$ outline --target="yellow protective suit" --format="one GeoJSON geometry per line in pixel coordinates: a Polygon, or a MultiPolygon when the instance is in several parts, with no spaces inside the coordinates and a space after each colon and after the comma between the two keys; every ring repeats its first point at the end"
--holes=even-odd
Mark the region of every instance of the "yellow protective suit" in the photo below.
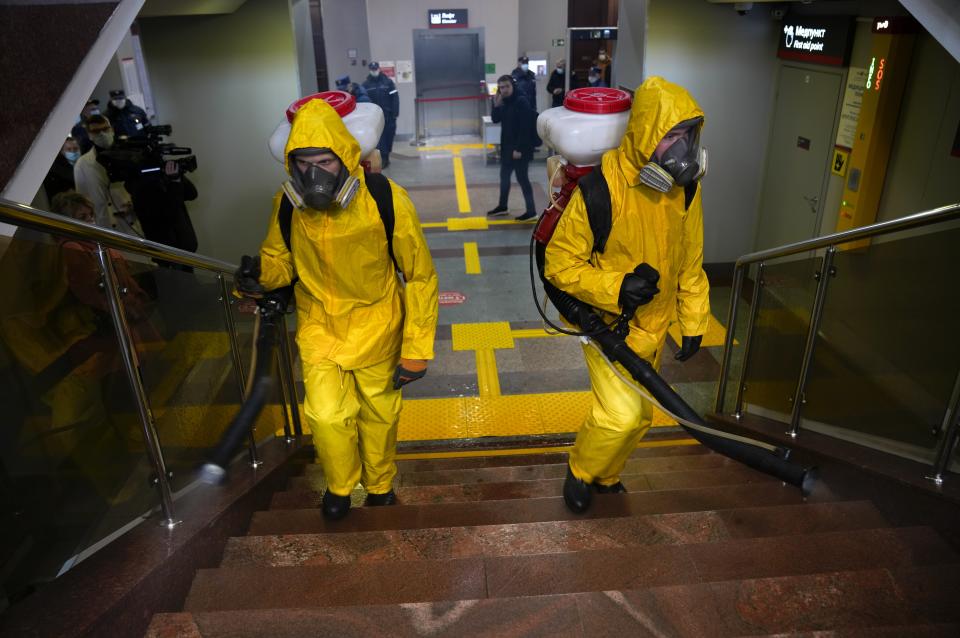
{"type": "MultiPolygon", "coordinates": [[[[669,323],[678,318],[683,336],[704,335],[709,315],[709,285],[702,267],[703,235],[700,187],[686,211],[684,188],[676,186],[664,194],[640,183],[638,174],[666,133],[678,123],[704,114],[686,90],[659,77],[649,78],[636,90],[627,129],[619,147],[603,154],[601,166],[611,194],[612,228],[603,254],[592,254],[593,238],[581,192],[576,189],[545,252],[545,276],[553,285],[607,313],[608,323],[619,310],[618,300],[622,279],[640,263],[647,262],[660,273],[659,292],[650,303],[639,308],[631,322],[627,342],[632,350],[658,367],[669,323]]],[[[631,451],[650,425],[652,412],[650,405],[615,376],[599,354],[589,349],[586,356],[594,398],[593,408],[580,429],[570,459],[571,472],[581,480],[607,485],[615,484],[631,451]]]]}
{"type": "Polygon", "coordinates": [[[306,392],[305,413],[330,490],[337,495],[349,495],[359,479],[371,494],[388,493],[396,470],[394,462],[397,423],[401,406],[400,391],[392,388],[392,374],[400,358],[432,360],[438,309],[438,281],[414,206],[403,188],[391,182],[395,219],[392,247],[405,283],[400,282],[389,255],[385,229],[376,205],[365,185],[359,146],[333,108],[321,100],[313,100],[298,110],[286,145],[286,155],[298,148],[330,148],[362,185],[347,207],[320,211],[309,208],[293,210],[289,252],[277,221],[283,190],[276,194],[268,234],[260,249],[262,273],[259,282],[268,290],[288,285],[296,276],[297,335],[306,392]]]}

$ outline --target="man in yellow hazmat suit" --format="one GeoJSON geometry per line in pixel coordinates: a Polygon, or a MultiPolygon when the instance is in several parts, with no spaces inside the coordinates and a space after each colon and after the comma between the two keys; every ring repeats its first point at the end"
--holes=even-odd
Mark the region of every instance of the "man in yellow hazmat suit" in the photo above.
{"type": "MultiPolygon", "coordinates": [[[[686,89],[654,76],[637,88],[627,128],[619,147],[604,153],[600,167],[609,187],[611,204],[611,229],[603,252],[594,252],[594,239],[581,191],[576,189],[546,249],[544,275],[553,285],[606,313],[607,322],[619,313],[634,311],[626,341],[631,350],[659,367],[668,326],[674,320],[679,320],[683,344],[675,358],[685,361],[698,350],[709,319],[709,283],[702,267],[703,237],[700,179],[706,168],[706,153],[698,142],[704,114],[686,89]]],[[[569,508],[579,513],[589,508],[592,492],[625,492],[619,476],[628,458],[652,423],[652,405],[616,375],[600,351],[583,346],[593,391],[593,407],[580,429],[571,455],[563,494],[569,508]]]]}
{"type": "Polygon", "coordinates": [[[392,505],[397,501],[391,485],[397,470],[394,462],[402,385],[425,375],[427,360],[432,359],[438,308],[438,279],[413,205],[404,189],[390,181],[395,223],[392,236],[393,263],[384,224],[360,163],[360,147],[333,108],[319,98],[304,104],[296,114],[285,149],[286,167],[291,179],[275,196],[269,230],[257,257],[244,257],[237,279],[238,290],[250,295],[295,283],[298,339],[306,395],[304,410],[327,481],[322,514],[331,519],[343,518],[350,508],[350,493],[359,481],[367,490],[367,505],[392,505]],[[287,242],[279,220],[284,197],[294,203],[287,242]]]}

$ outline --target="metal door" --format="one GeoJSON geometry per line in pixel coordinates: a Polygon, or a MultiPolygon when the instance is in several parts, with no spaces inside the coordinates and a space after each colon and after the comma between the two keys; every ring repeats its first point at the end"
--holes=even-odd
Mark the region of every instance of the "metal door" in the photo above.
{"type": "Polygon", "coordinates": [[[424,29],[414,30],[414,55],[418,117],[417,124],[419,134],[424,137],[469,134],[480,134],[481,116],[485,111],[487,97],[483,91],[484,63],[483,29],[473,29],[458,29],[453,32],[424,29]]]}
{"type": "Polygon", "coordinates": [[[779,86],[761,200],[755,246],[757,251],[811,238],[817,235],[822,215],[823,203],[834,141],[836,116],[840,97],[841,75],[784,65],[780,69],[779,86]]]}

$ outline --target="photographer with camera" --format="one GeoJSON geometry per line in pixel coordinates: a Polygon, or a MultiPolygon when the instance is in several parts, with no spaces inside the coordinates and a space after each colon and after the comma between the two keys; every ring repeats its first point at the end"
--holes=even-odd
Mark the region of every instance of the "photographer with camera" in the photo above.
{"type": "Polygon", "coordinates": [[[76,190],[90,199],[94,206],[94,218],[97,225],[133,235],[139,235],[132,226],[137,222],[133,210],[132,199],[121,181],[110,178],[107,169],[98,160],[99,156],[114,147],[115,137],[113,129],[108,119],[101,115],[91,115],[84,124],[87,133],[94,146],[77,160],[74,166],[74,178],[76,190]]]}
{"type": "MultiPolygon", "coordinates": [[[[140,173],[125,182],[126,188],[131,195],[145,239],[195,253],[198,246],[197,238],[189,216],[185,202],[195,200],[198,195],[197,189],[182,171],[182,163],[172,160],[165,160],[162,171],[150,171],[140,173]]],[[[184,270],[192,270],[188,267],[157,260],[159,266],[184,270]]]]}

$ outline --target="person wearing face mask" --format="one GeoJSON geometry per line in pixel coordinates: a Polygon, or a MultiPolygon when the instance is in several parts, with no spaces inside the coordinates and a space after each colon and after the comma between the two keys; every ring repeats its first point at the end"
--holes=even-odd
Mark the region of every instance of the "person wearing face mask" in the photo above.
{"type": "Polygon", "coordinates": [[[565,94],[566,81],[565,60],[561,59],[556,64],[555,70],[552,72],[546,88],[547,92],[551,97],[551,107],[558,107],[563,105],[565,94]]]}
{"type": "Polygon", "coordinates": [[[147,113],[141,108],[133,104],[126,96],[122,89],[110,90],[110,102],[106,111],[106,116],[110,121],[117,135],[131,137],[138,137],[145,135],[144,128],[149,123],[147,113]]]}
{"type": "Polygon", "coordinates": [[[600,77],[607,87],[610,83],[610,71],[612,64],[612,58],[607,53],[606,49],[599,49],[597,58],[594,61],[593,66],[597,67],[600,71],[600,77]]]}
{"type": "Polygon", "coordinates": [[[85,124],[89,117],[102,114],[99,107],[100,101],[92,97],[86,103],[75,125],[71,131],[71,136],[76,139],[80,147],[81,154],[88,152],[94,144],[90,141],[86,131],[85,124]]]}
{"type": "Polygon", "coordinates": [[[108,119],[102,115],[94,115],[87,119],[85,127],[93,146],[90,150],[79,157],[73,167],[76,190],[87,197],[93,202],[95,223],[100,226],[117,230],[133,235],[138,235],[133,226],[135,219],[131,197],[122,182],[111,183],[106,170],[97,160],[97,154],[114,146],[115,133],[108,119]]]}
{"type": "MultiPolygon", "coordinates": [[[[606,321],[622,312],[631,315],[626,343],[635,353],[659,368],[665,345],[667,328],[678,320],[683,343],[674,358],[686,361],[698,351],[710,314],[708,281],[703,269],[703,227],[700,180],[706,171],[706,152],[698,143],[705,115],[688,91],[659,77],[651,77],[636,89],[626,132],[618,148],[604,153],[599,168],[610,192],[610,229],[604,249],[597,251],[582,191],[575,190],[545,251],[544,276],[556,287],[604,312],[606,321]]],[[[593,407],[581,427],[570,457],[563,495],[570,510],[581,513],[589,507],[592,493],[625,492],[619,476],[627,459],[651,424],[652,406],[612,371],[602,354],[585,345],[584,350],[593,392],[593,407]]]]}
{"type": "Polygon", "coordinates": [[[379,63],[374,61],[368,64],[369,74],[363,85],[370,100],[382,109],[384,116],[384,127],[377,147],[380,152],[382,163],[382,168],[388,168],[390,164],[390,155],[396,130],[396,120],[399,114],[399,97],[397,88],[393,80],[381,72],[379,63]]]}
{"type": "Polygon", "coordinates": [[[607,87],[608,85],[604,80],[602,71],[599,67],[593,66],[588,73],[588,86],[592,88],[603,87],[607,87]]]}
{"type": "Polygon", "coordinates": [[[392,236],[385,234],[385,224],[360,163],[360,147],[334,109],[320,98],[305,103],[296,113],[285,148],[288,181],[275,196],[267,235],[256,257],[243,256],[235,281],[239,293],[253,297],[294,284],[297,315],[297,342],[302,360],[305,391],[304,411],[327,482],[322,508],[325,518],[338,519],[348,514],[351,493],[359,481],[368,493],[366,505],[392,505],[397,501],[393,489],[397,428],[401,405],[401,386],[425,375],[432,352],[438,314],[438,280],[416,212],[405,190],[389,180],[394,216],[392,236]],[[280,217],[286,209],[286,227],[280,217]]]}
{"type": "Polygon", "coordinates": [[[74,174],[74,166],[81,154],[79,144],[75,138],[68,136],[43,182],[43,188],[50,202],[56,194],[75,189],[74,174]]]}
{"type": "Polygon", "coordinates": [[[536,75],[529,68],[529,58],[526,56],[519,56],[517,67],[510,73],[514,81],[515,89],[520,95],[524,96],[531,108],[536,112],[536,75]]]}

